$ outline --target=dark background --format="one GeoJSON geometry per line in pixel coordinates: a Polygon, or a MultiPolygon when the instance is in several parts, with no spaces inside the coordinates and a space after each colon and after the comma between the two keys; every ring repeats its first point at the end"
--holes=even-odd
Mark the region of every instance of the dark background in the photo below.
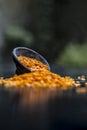
{"type": "MultiPolygon", "coordinates": [[[[87,1],[85,0],[1,0],[0,3],[0,74],[1,76],[5,76],[11,73],[15,73],[15,68],[14,64],[12,60],[12,51],[14,47],[19,46],[23,46],[28,47],[35,50],[44,56],[51,65],[56,65],[56,69],[58,66],[59,68],[56,70],[53,70],[54,67],[51,69],[59,74],[60,67],[59,63],[64,67],[60,70],[64,73],[64,75],[68,75],[68,70],[67,72],[65,64],[68,64],[71,69],[73,64],[75,68],[73,72],[77,72],[78,67],[81,66],[80,70],[87,66],[86,59],[86,47],[82,48],[83,52],[80,53],[81,47],[82,49],[81,45],[87,45],[87,38],[86,40],[87,34],[87,1]],[[64,53],[64,49],[69,47],[68,46],[72,43],[75,51],[76,46],[75,45],[79,44],[80,46],[80,51],[78,47],[77,46],[77,50],[71,54],[71,50],[69,53],[70,58],[64,53]],[[63,54],[65,56],[66,62],[64,61],[61,63],[61,57],[59,57],[63,54]],[[77,55],[77,58],[75,62],[73,62],[74,57],[76,57],[77,55]],[[82,64],[80,65],[80,63],[84,63],[82,64]],[[64,72],[66,71],[67,73],[65,73],[64,72]],[[79,59],[79,64],[78,62],[79,59]]],[[[83,69],[81,73],[85,74],[83,69]]]]}

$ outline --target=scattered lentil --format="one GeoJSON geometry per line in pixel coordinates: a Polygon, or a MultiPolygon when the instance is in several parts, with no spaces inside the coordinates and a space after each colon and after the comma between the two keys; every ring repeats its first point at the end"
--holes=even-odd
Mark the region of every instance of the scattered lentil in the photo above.
{"type": "Polygon", "coordinates": [[[76,87],[80,87],[80,85],[81,85],[79,81],[76,81],[75,84],[76,87]]]}
{"type": "Polygon", "coordinates": [[[85,84],[85,87],[87,87],[87,81],[85,84]]]}

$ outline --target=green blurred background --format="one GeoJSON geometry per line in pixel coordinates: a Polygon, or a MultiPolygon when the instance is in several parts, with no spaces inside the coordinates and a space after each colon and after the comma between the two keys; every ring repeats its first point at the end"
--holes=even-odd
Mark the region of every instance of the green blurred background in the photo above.
{"type": "Polygon", "coordinates": [[[14,47],[21,46],[29,47],[29,48],[33,49],[43,55],[47,60],[52,68],[52,72],[53,71],[62,75],[69,75],[73,76],[81,74],[85,74],[86,76],[87,70],[87,58],[86,60],[87,54],[87,50],[86,52],[87,44],[87,0],[0,0],[0,76],[4,76],[9,75],[15,73],[15,67],[12,58],[12,51],[14,47]]]}

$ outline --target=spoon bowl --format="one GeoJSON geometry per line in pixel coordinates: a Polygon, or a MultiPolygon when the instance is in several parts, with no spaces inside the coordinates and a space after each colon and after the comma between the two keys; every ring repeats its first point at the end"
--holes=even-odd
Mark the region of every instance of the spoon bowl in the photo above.
{"type": "Polygon", "coordinates": [[[25,47],[17,47],[13,49],[12,53],[13,59],[15,63],[16,67],[16,74],[20,74],[27,73],[31,72],[31,68],[28,67],[23,65],[18,59],[18,56],[25,56],[31,58],[33,58],[39,61],[48,66],[48,70],[50,70],[50,67],[46,59],[41,55],[37,52],[29,48],[25,47]]]}

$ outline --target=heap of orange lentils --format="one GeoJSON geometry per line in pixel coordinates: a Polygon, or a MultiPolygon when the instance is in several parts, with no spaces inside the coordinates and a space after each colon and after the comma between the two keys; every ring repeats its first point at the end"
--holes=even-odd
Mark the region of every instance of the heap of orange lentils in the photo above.
{"type": "Polygon", "coordinates": [[[69,77],[65,76],[67,77],[62,77],[59,75],[52,72],[48,70],[48,66],[45,65],[41,62],[35,59],[23,56],[19,56],[18,59],[22,64],[30,68],[31,68],[31,72],[30,73],[26,73],[18,75],[14,75],[13,77],[7,78],[0,78],[0,85],[4,85],[6,87],[36,87],[34,88],[38,87],[37,88],[45,87],[52,88],[50,87],[57,88],[62,88],[62,87],[66,88],[73,87],[75,83],[73,79],[69,77]]]}

